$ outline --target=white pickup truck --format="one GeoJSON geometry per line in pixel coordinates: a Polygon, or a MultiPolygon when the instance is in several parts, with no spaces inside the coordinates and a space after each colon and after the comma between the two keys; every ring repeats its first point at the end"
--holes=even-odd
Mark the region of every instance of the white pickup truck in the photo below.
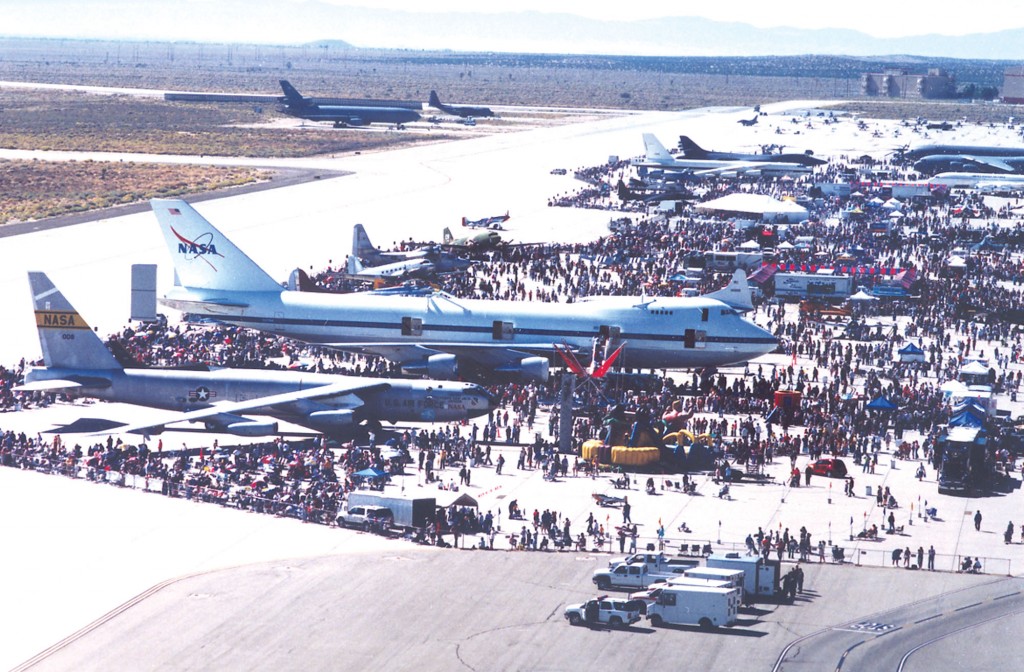
{"type": "Polygon", "coordinates": [[[579,625],[585,623],[591,625],[605,625],[612,628],[627,627],[641,620],[639,604],[632,601],[611,599],[607,596],[600,596],[594,599],[580,604],[570,605],[565,608],[564,616],[571,625],[579,625]]]}
{"type": "Polygon", "coordinates": [[[626,588],[634,590],[646,588],[656,583],[664,582],[679,575],[672,573],[652,573],[647,565],[642,563],[622,563],[608,570],[598,570],[594,572],[592,580],[600,590],[607,590],[611,588],[626,588]]]}
{"type": "Polygon", "coordinates": [[[671,574],[681,574],[687,570],[699,566],[700,562],[697,558],[667,558],[664,553],[637,553],[621,558],[609,560],[609,570],[620,564],[645,564],[652,573],[671,574]]]}

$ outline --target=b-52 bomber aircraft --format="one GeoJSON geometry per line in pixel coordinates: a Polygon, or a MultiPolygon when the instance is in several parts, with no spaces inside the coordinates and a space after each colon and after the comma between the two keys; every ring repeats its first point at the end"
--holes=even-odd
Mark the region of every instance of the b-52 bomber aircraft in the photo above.
{"type": "Polygon", "coordinates": [[[486,414],[496,406],[494,396],[476,384],[459,382],[371,378],[292,371],[265,371],[250,369],[162,369],[124,368],[46,275],[40,272],[29,272],[29,280],[45,368],[31,368],[20,391],[59,391],[70,394],[167,410],[162,419],[141,424],[107,423],[106,427],[118,426],[120,431],[162,432],[166,425],[185,421],[202,422],[207,430],[245,436],[278,434],[278,419],[333,436],[349,437],[359,431],[360,423],[461,421],[486,414]],[[273,417],[275,421],[249,418],[242,413],[273,417]]]}
{"type": "Polygon", "coordinates": [[[1024,156],[1024,147],[971,145],[935,144],[901,148],[895,152],[900,158],[910,161],[914,161],[927,156],[940,155],[956,155],[976,157],[1013,157],[1024,156]]]}
{"type": "Polygon", "coordinates": [[[285,105],[282,110],[286,114],[311,121],[321,121],[332,122],[336,128],[350,126],[364,126],[375,123],[400,124],[420,119],[420,114],[414,110],[403,107],[375,105],[320,105],[303,96],[286,80],[279,80],[284,94],[285,105]]]}
{"type": "Polygon", "coordinates": [[[526,381],[546,380],[557,343],[582,357],[583,365],[599,340],[613,349],[629,341],[618,361],[623,367],[667,369],[720,366],[745,362],[775,349],[778,341],[771,333],[744,319],[733,306],[750,307],[750,290],[742,273],[724,290],[699,298],[614,296],[589,298],[571,303],[557,303],[457,298],[439,291],[428,295],[330,294],[287,291],[182,199],[155,199],[150,201],[175,266],[178,284],[161,299],[166,306],[200,316],[347,351],[381,356],[399,364],[405,372],[446,379],[459,373],[526,381]]]}
{"type": "Polygon", "coordinates": [[[933,175],[945,172],[963,172],[1005,174],[1017,174],[1024,173],[1024,155],[1010,156],[976,156],[965,154],[935,154],[926,156],[913,163],[914,170],[925,175],[933,175]]]}

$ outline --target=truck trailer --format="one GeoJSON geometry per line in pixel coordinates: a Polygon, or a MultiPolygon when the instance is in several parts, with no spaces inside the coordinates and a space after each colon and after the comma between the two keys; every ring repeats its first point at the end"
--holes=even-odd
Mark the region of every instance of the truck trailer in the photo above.
{"type": "Polygon", "coordinates": [[[424,528],[434,522],[436,513],[436,498],[408,498],[388,496],[376,493],[356,491],[349,494],[347,500],[348,508],[359,505],[386,508],[391,511],[395,527],[405,529],[424,528]]]}
{"type": "Polygon", "coordinates": [[[743,588],[747,600],[758,598],[772,598],[777,596],[779,592],[780,564],[777,560],[766,560],[759,556],[748,556],[733,552],[722,554],[714,554],[707,557],[706,564],[708,568],[719,568],[733,570],[740,570],[744,571],[743,588]]]}

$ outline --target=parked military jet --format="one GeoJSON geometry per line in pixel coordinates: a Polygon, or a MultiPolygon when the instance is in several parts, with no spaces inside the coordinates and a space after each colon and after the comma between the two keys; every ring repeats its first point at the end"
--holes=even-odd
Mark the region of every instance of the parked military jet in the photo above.
{"type": "Polygon", "coordinates": [[[284,93],[285,105],[282,111],[289,115],[312,121],[324,121],[333,122],[335,127],[356,126],[363,126],[375,123],[400,124],[418,120],[421,116],[414,110],[402,107],[371,105],[320,105],[303,96],[286,80],[279,80],[284,93]]]}
{"type": "Polygon", "coordinates": [[[464,420],[488,413],[496,405],[491,393],[475,384],[459,382],[370,378],[291,371],[266,371],[251,369],[215,369],[201,370],[124,368],[46,275],[37,271],[28,273],[45,368],[32,368],[21,391],[54,391],[171,411],[157,421],[119,427],[121,431],[144,431],[157,434],[169,424],[187,421],[203,423],[207,430],[245,436],[277,434],[279,419],[334,436],[349,436],[358,430],[360,423],[399,422],[443,422],[464,420]],[[239,413],[273,417],[275,421],[250,418],[239,413]]]}
{"type": "Polygon", "coordinates": [[[436,92],[437,91],[431,90],[429,100],[429,105],[446,113],[464,118],[471,117],[491,117],[495,115],[489,107],[446,104],[442,103],[436,92]]]}

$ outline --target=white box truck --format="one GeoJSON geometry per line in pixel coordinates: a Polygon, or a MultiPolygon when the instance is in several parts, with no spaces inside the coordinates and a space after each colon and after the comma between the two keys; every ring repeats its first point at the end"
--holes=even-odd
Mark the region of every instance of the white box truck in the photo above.
{"type": "Polygon", "coordinates": [[[745,595],[748,600],[758,597],[775,597],[779,591],[780,563],[776,560],[766,560],[759,556],[746,556],[739,553],[732,552],[723,554],[714,554],[707,557],[706,564],[708,568],[719,568],[744,571],[744,581],[743,586],[745,595]]]}
{"type": "Polygon", "coordinates": [[[728,568],[708,567],[697,567],[687,570],[683,573],[686,578],[707,580],[721,582],[730,587],[736,587],[744,591],[745,574],[744,570],[728,568]]]}
{"type": "Polygon", "coordinates": [[[666,585],[661,591],[656,601],[647,607],[647,617],[654,627],[665,624],[686,625],[697,625],[704,629],[733,625],[736,621],[741,599],[741,589],[733,587],[729,588],[683,585],[666,585]]]}

